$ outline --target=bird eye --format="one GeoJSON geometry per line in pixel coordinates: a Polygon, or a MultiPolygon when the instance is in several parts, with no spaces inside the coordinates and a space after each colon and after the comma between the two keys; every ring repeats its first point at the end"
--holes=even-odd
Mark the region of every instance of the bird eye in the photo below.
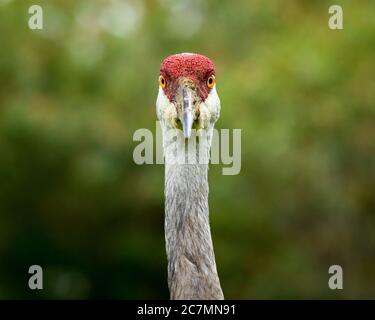
{"type": "Polygon", "coordinates": [[[215,77],[216,76],[212,75],[207,79],[207,87],[211,89],[215,85],[216,79],[215,81],[215,77]]]}
{"type": "Polygon", "coordinates": [[[165,79],[161,74],[159,77],[159,85],[162,86],[160,87],[164,89],[166,85],[166,81],[165,79]]]}

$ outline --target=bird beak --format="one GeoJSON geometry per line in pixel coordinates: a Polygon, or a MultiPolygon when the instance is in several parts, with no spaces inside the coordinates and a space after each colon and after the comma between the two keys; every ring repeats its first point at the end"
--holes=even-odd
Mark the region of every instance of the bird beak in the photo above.
{"type": "Polygon", "coordinates": [[[192,92],[189,88],[184,87],[182,91],[183,103],[182,117],[182,121],[183,133],[185,138],[190,138],[192,130],[193,120],[194,122],[193,111],[193,97],[192,92]]]}

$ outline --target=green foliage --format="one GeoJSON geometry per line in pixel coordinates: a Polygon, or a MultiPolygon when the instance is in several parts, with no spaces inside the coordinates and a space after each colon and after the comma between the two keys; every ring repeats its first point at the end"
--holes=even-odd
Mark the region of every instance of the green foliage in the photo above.
{"type": "Polygon", "coordinates": [[[211,57],[217,65],[218,90],[222,103],[222,113],[218,128],[242,128],[242,170],[239,176],[221,176],[221,165],[212,166],[210,172],[210,210],[218,269],[226,298],[239,299],[270,298],[373,298],[375,293],[374,263],[375,259],[375,77],[375,3],[371,1],[335,1],[344,8],[344,30],[332,31],[327,27],[329,1],[199,1],[171,0],[149,1],[78,1],[38,1],[44,8],[44,29],[32,31],[27,26],[31,1],[0,1],[0,298],[168,298],[163,221],[163,165],[136,166],[132,159],[134,131],[139,128],[155,129],[155,104],[159,63],[167,55],[178,52],[198,52],[211,57]],[[36,292],[27,289],[28,267],[36,263],[44,267],[44,290],[36,292]],[[328,267],[338,263],[344,268],[344,291],[331,291],[328,287],[328,267]]]}

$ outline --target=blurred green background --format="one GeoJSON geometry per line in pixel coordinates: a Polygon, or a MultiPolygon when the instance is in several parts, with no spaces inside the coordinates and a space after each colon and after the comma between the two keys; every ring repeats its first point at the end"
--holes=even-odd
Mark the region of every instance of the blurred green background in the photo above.
{"type": "Polygon", "coordinates": [[[137,143],[132,141],[134,130],[146,127],[155,132],[155,105],[159,65],[163,58],[172,53],[196,52],[209,56],[217,65],[217,85],[222,104],[222,114],[216,128],[242,128],[242,170],[238,176],[222,176],[222,165],[212,165],[209,175],[211,220],[218,269],[225,296],[230,299],[297,298],[357,299],[375,297],[375,1],[365,1],[215,1],[182,0],[118,1],[42,1],[0,0],[0,298],[78,298],[131,299],[168,298],[163,221],[163,165],[135,165],[131,155],[137,143]],[[344,10],[344,30],[333,31],[328,28],[328,7],[333,4],[342,5],[344,10]],[[342,265],[344,272],[344,290],[331,291],[328,287],[328,267],[333,264],[342,265]],[[35,263],[44,268],[44,290],[28,290],[28,267],[35,263]],[[44,8],[44,29],[32,31],[28,27],[28,7],[38,3],[44,8]]]}

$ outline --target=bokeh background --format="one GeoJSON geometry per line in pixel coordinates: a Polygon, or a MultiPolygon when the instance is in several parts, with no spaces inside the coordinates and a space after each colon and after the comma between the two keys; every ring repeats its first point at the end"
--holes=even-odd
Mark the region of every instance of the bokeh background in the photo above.
{"type": "Polygon", "coordinates": [[[197,52],[211,57],[217,65],[217,84],[222,103],[222,113],[217,128],[242,128],[242,170],[238,176],[222,176],[222,165],[212,165],[209,173],[211,222],[218,269],[226,299],[297,298],[352,299],[375,298],[375,1],[364,1],[265,1],[131,0],[113,1],[65,0],[45,1],[0,0],[0,298],[85,299],[102,298],[107,299],[168,298],[163,222],[163,165],[135,165],[132,155],[136,143],[132,138],[135,129],[148,128],[155,132],[155,103],[160,61],[169,54],[180,52],[197,52]],[[344,30],[333,31],[328,28],[328,7],[333,4],[342,5],[344,10],[344,30]],[[331,291],[328,287],[328,267],[333,264],[342,265],[344,272],[344,290],[331,291]],[[44,29],[33,31],[28,28],[28,7],[38,3],[44,8],[44,29]],[[27,286],[29,265],[40,264],[44,270],[44,289],[32,291],[27,286]]]}

